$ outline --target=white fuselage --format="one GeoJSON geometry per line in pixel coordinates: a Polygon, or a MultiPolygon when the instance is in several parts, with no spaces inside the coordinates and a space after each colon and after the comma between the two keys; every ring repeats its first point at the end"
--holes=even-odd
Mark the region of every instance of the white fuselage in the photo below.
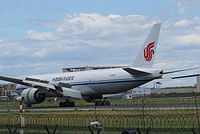
{"type": "Polygon", "coordinates": [[[154,72],[152,72],[153,75],[142,77],[136,77],[125,71],[121,68],[117,68],[113,69],[110,69],[94,70],[75,72],[71,72],[61,73],[51,74],[37,75],[29,76],[29,78],[34,78],[42,80],[45,80],[50,82],[50,84],[57,84],[61,82],[64,83],[70,84],[72,89],[75,89],[80,91],[82,96],[90,96],[94,95],[96,96],[106,94],[113,94],[123,92],[139,86],[161,76],[158,72],[160,72],[160,70],[154,70],[154,72]]]}

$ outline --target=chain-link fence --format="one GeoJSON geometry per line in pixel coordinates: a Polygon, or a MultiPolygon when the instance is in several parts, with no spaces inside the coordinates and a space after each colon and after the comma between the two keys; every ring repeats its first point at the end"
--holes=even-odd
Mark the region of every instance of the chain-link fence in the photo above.
{"type": "MultiPolygon", "coordinates": [[[[105,134],[120,134],[124,130],[135,130],[139,133],[162,133],[166,134],[177,133],[183,133],[187,134],[191,133],[199,133],[200,123],[199,112],[200,97],[192,96],[187,97],[149,97],[135,98],[131,100],[112,99],[110,100],[111,104],[110,106],[76,106],[73,111],[69,108],[63,109],[59,111],[53,111],[49,110],[45,111],[33,111],[30,109],[24,112],[25,124],[24,133],[32,134],[39,133],[48,133],[47,130],[52,131],[56,128],[55,134],[90,134],[91,132],[89,128],[92,122],[97,121],[101,123],[102,127],[105,134]]],[[[9,111],[5,112],[0,112],[0,133],[11,133],[11,131],[15,132],[14,131],[20,121],[19,114],[16,112],[9,111]]],[[[18,133],[18,128],[16,130],[18,133]]]]}

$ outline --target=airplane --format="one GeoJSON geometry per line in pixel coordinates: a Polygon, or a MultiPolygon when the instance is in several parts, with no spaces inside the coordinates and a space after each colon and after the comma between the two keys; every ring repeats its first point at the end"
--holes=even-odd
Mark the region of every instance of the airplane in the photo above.
{"type": "MultiPolygon", "coordinates": [[[[73,72],[56,73],[52,74],[34,75],[29,76],[22,79],[0,76],[0,80],[2,80],[19,84],[16,88],[16,93],[23,98],[23,102],[29,106],[35,104],[42,103],[46,98],[51,97],[60,97],[65,98],[66,101],[58,103],[60,107],[76,106],[74,102],[69,99],[73,98],[77,98],[82,99],[89,102],[93,102],[100,105],[110,105],[109,101],[105,99],[102,99],[102,96],[108,94],[115,94],[127,91],[142,85],[156,79],[161,79],[164,74],[173,73],[177,72],[191,70],[187,69],[173,71],[169,72],[165,72],[161,69],[157,69],[153,68],[153,65],[157,46],[161,23],[157,23],[153,25],[153,26],[144,43],[135,59],[132,64],[126,67],[118,68],[104,69],[73,72]]],[[[191,77],[189,76],[181,76],[177,77],[174,77],[174,79],[178,78],[191,77]]],[[[190,76],[198,76],[196,74],[190,76]]]]}

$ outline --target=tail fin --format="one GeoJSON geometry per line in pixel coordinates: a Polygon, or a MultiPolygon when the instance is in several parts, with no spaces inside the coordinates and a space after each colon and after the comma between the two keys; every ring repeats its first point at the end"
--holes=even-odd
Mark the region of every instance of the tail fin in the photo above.
{"type": "Polygon", "coordinates": [[[156,53],[156,49],[158,41],[158,39],[161,23],[157,23],[155,24],[154,24],[151,30],[151,31],[148,36],[141,49],[136,58],[134,62],[131,66],[135,67],[150,68],[153,66],[154,61],[154,57],[156,53]]]}

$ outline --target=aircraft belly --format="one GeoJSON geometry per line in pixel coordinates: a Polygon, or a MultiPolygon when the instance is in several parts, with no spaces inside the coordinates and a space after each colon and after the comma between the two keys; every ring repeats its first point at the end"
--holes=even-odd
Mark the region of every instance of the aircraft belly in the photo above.
{"type": "Polygon", "coordinates": [[[88,86],[96,92],[94,93],[103,94],[113,94],[123,92],[134,88],[142,84],[144,84],[144,82],[136,82],[138,83],[134,82],[135,83],[131,82],[126,82],[128,83],[112,83],[106,84],[94,85],[88,86]]]}
{"type": "Polygon", "coordinates": [[[71,88],[81,91],[80,92],[82,93],[80,94],[84,96],[85,95],[90,95],[97,94],[97,93],[94,89],[89,86],[85,86],[84,85],[80,86],[75,86],[71,88]]]}

